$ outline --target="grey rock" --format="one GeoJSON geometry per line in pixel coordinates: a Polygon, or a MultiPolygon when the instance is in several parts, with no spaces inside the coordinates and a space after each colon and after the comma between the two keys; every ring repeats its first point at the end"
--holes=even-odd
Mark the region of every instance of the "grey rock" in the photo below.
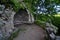
{"type": "Polygon", "coordinates": [[[56,36],[56,40],[60,40],[60,36],[56,36]]]}
{"type": "Polygon", "coordinates": [[[50,36],[52,40],[55,40],[56,36],[54,33],[51,33],[50,36]]]}
{"type": "Polygon", "coordinates": [[[0,18],[0,40],[5,40],[13,33],[14,25],[13,27],[14,23],[13,25],[13,20],[15,12],[11,11],[13,10],[8,9],[4,10],[5,6],[4,5],[0,5],[1,11],[0,9],[0,13],[2,16],[0,18]],[[7,20],[6,21],[6,19],[7,19],[7,20]]]}
{"type": "Polygon", "coordinates": [[[4,10],[5,6],[4,5],[0,5],[1,10],[0,10],[0,14],[3,15],[0,17],[0,31],[1,31],[0,33],[2,34],[0,34],[0,38],[1,38],[1,40],[4,40],[4,39],[6,40],[5,38],[9,37],[15,31],[16,28],[14,27],[14,24],[17,24],[18,23],[20,24],[20,23],[34,23],[34,18],[33,15],[29,13],[29,11],[27,10],[27,13],[22,12],[21,14],[19,13],[16,14],[16,12],[12,11],[12,8],[10,9],[8,8],[4,10]],[[26,14],[28,14],[26,15],[26,14]],[[15,15],[17,15],[15,16],[15,15]],[[20,15],[19,15],[20,14],[20,15]],[[21,15],[22,14],[22,15],[21,15]],[[2,37],[2,38],[1,37],[2,37]]]}
{"type": "Polygon", "coordinates": [[[58,29],[58,28],[51,23],[46,23],[46,29],[53,31],[55,32],[53,33],[56,33],[58,29]]]}
{"type": "Polygon", "coordinates": [[[5,6],[4,5],[0,5],[0,14],[2,14],[4,10],[5,6]]]}

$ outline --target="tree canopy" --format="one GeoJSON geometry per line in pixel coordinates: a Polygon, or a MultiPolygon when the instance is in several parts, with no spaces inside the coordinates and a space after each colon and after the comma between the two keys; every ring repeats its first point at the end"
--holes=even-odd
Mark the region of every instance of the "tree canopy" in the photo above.
{"type": "MultiPolygon", "coordinates": [[[[54,6],[59,5],[60,5],[60,1],[58,0],[23,0],[23,1],[28,9],[32,12],[36,12],[38,10],[38,11],[42,11],[42,12],[51,14],[52,13],[56,13],[56,9],[55,11],[54,6]],[[40,9],[39,9],[36,8],[40,7],[40,9]]],[[[14,6],[13,8],[16,10],[18,10],[20,8],[24,8],[23,4],[18,0],[0,0],[0,3],[3,3],[8,4],[6,3],[11,4],[15,5],[14,6]]]]}
{"type": "Polygon", "coordinates": [[[24,0],[24,2],[29,10],[32,12],[36,12],[36,10],[38,14],[38,11],[49,14],[56,13],[56,9],[54,8],[56,5],[60,5],[60,1],[58,0],[24,0]]]}

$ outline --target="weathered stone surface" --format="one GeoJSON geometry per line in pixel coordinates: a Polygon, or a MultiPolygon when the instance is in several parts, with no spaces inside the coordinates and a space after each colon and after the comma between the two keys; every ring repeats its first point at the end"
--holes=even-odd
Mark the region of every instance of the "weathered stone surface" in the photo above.
{"type": "Polygon", "coordinates": [[[2,14],[5,7],[4,5],[0,5],[0,14],[2,14]],[[2,7],[3,7],[3,8],[2,9],[2,7]]]}
{"type": "Polygon", "coordinates": [[[5,7],[2,5],[0,5],[1,8],[0,13],[1,17],[0,15],[0,32],[1,30],[0,35],[1,40],[6,40],[5,38],[6,36],[6,38],[10,36],[13,31],[14,28],[13,19],[15,12],[10,9],[9,8],[4,10],[5,7]],[[2,37],[2,38],[1,39],[1,37],[2,37]]]}
{"type": "Polygon", "coordinates": [[[56,35],[55,35],[58,29],[58,28],[51,23],[49,22],[50,23],[46,22],[46,29],[49,36],[49,39],[51,40],[55,40],[56,39],[56,35]]]}
{"type": "Polygon", "coordinates": [[[13,31],[14,33],[14,29],[17,29],[13,26],[18,23],[18,24],[23,23],[34,23],[34,19],[32,14],[31,14],[26,10],[27,11],[22,10],[21,9],[19,13],[14,13],[16,12],[12,11],[12,7],[10,10],[9,8],[5,9],[4,10],[5,6],[1,5],[0,6],[1,10],[0,11],[0,32],[1,30],[0,34],[1,32],[0,36],[1,40],[2,40],[6,37],[9,37],[10,36],[13,31]],[[2,38],[1,39],[1,37],[2,37],[2,38]]]}
{"type": "Polygon", "coordinates": [[[56,40],[60,40],[60,36],[56,36],[56,40]]]}

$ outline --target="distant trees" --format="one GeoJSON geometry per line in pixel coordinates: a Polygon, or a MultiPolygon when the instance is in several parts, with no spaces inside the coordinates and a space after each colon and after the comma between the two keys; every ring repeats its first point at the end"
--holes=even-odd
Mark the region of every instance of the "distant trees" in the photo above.
{"type": "Polygon", "coordinates": [[[41,11],[44,13],[51,14],[56,13],[56,9],[54,9],[54,5],[55,6],[60,4],[60,1],[58,0],[24,0],[25,3],[30,10],[30,11],[34,12],[38,11],[42,12],[41,11]],[[38,9],[36,8],[41,7],[38,9]]]}
{"type": "MultiPolygon", "coordinates": [[[[41,11],[44,13],[50,14],[55,13],[57,12],[55,11],[54,6],[55,6],[60,4],[60,1],[58,0],[23,0],[23,1],[28,9],[31,10],[29,11],[33,13],[37,11],[38,11],[42,12],[41,11]],[[40,9],[37,9],[39,5],[40,9]]],[[[22,3],[18,0],[0,0],[0,3],[3,4],[3,3],[8,6],[11,4],[12,5],[13,5],[14,10],[18,10],[20,8],[24,8],[22,3]]]]}

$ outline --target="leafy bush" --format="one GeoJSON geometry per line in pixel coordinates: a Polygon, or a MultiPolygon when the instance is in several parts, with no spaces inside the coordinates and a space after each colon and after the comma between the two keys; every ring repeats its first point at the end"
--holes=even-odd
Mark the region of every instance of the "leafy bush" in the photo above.
{"type": "Polygon", "coordinates": [[[38,14],[38,15],[37,14],[34,14],[35,20],[40,20],[45,22],[49,20],[49,16],[46,15],[43,15],[43,14],[38,14]],[[38,16],[36,17],[36,15],[38,16]],[[36,19],[37,18],[37,19],[36,19]]]}
{"type": "Polygon", "coordinates": [[[60,27],[60,17],[55,17],[53,21],[52,19],[53,24],[57,26],[58,27],[60,27]]]}
{"type": "Polygon", "coordinates": [[[59,28],[58,29],[57,35],[60,35],[60,16],[55,16],[53,21],[52,19],[52,23],[59,28]]]}
{"type": "Polygon", "coordinates": [[[54,24],[59,27],[60,27],[60,17],[55,17],[53,23],[54,24]]]}
{"type": "Polygon", "coordinates": [[[44,30],[45,28],[45,22],[40,20],[36,20],[35,23],[36,24],[43,28],[44,30]]]}
{"type": "Polygon", "coordinates": [[[13,7],[16,12],[21,8],[25,8],[24,7],[21,2],[20,2],[17,0],[11,0],[11,3],[13,3],[13,7]]]}

